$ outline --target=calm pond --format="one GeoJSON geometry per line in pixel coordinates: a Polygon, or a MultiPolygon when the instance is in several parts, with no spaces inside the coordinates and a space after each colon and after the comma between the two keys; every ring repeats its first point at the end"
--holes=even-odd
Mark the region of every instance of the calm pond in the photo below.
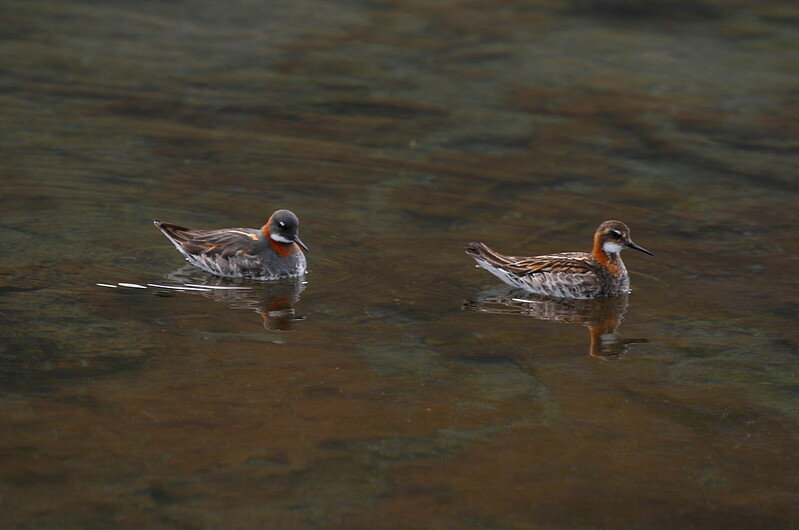
{"type": "Polygon", "coordinates": [[[799,353],[797,348],[799,216],[799,4],[778,1],[408,0],[122,2],[6,0],[0,9],[0,509],[6,528],[794,528],[799,526],[799,353]],[[512,256],[589,249],[594,229],[604,219],[623,219],[636,242],[656,254],[623,253],[634,291],[624,298],[575,303],[520,297],[480,268],[463,251],[469,241],[482,241],[512,256]],[[279,207],[298,214],[310,269],[303,281],[253,282],[219,279],[191,268],[152,224],[152,218],[197,228],[258,227],[279,207]],[[147,284],[247,288],[179,291],[147,284]]]}

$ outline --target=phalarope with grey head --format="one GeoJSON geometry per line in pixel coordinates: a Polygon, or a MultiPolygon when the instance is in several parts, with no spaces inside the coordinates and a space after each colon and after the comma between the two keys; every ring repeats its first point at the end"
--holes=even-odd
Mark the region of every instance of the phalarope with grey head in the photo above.
{"type": "Polygon", "coordinates": [[[196,230],[155,220],[154,223],[184,256],[192,264],[210,273],[221,276],[268,280],[280,278],[302,276],[306,271],[306,259],[300,248],[308,250],[299,238],[299,221],[296,215],[288,210],[277,210],[260,229],[238,228],[207,230],[196,230]]]}

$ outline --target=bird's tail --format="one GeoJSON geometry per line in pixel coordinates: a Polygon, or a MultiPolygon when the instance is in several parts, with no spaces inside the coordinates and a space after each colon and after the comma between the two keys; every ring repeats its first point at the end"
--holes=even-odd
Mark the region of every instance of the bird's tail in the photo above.
{"type": "Polygon", "coordinates": [[[465,252],[479,262],[483,262],[495,266],[501,266],[508,263],[508,258],[498,253],[483,243],[477,242],[472,242],[468,244],[465,252]]]}
{"type": "Polygon", "coordinates": [[[191,229],[181,226],[162,222],[158,220],[153,220],[154,225],[162,231],[166,237],[175,243],[185,241],[187,232],[191,231],[191,229]]]}

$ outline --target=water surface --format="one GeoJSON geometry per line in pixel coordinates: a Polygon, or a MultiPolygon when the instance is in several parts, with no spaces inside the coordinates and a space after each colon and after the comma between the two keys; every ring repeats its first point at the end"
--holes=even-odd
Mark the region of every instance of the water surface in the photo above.
{"type": "Polygon", "coordinates": [[[779,2],[706,3],[593,1],[499,2],[75,2],[6,2],[2,8],[0,56],[0,242],[0,508],[9,527],[174,527],[667,528],[792,527],[798,525],[799,371],[797,361],[797,200],[799,79],[796,70],[799,9],[779,2]],[[598,222],[612,217],[629,223],[635,241],[657,254],[624,253],[634,290],[626,300],[571,306],[507,294],[462,251],[472,239],[514,255],[588,249],[598,222]],[[258,226],[278,207],[298,213],[311,271],[303,282],[231,283],[191,270],[151,223],[153,218],[195,227],[258,226]],[[185,291],[99,287],[120,282],[251,287],[245,290],[185,291]]]}

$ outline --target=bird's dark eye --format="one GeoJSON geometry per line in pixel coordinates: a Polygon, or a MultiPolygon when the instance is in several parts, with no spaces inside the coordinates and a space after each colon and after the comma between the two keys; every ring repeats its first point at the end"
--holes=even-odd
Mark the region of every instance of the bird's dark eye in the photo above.
{"type": "Polygon", "coordinates": [[[284,222],[280,221],[279,220],[278,224],[281,228],[285,228],[286,226],[286,224],[284,222]]]}
{"type": "Polygon", "coordinates": [[[610,234],[616,237],[622,237],[622,234],[617,230],[612,230],[611,229],[610,234]]]}

